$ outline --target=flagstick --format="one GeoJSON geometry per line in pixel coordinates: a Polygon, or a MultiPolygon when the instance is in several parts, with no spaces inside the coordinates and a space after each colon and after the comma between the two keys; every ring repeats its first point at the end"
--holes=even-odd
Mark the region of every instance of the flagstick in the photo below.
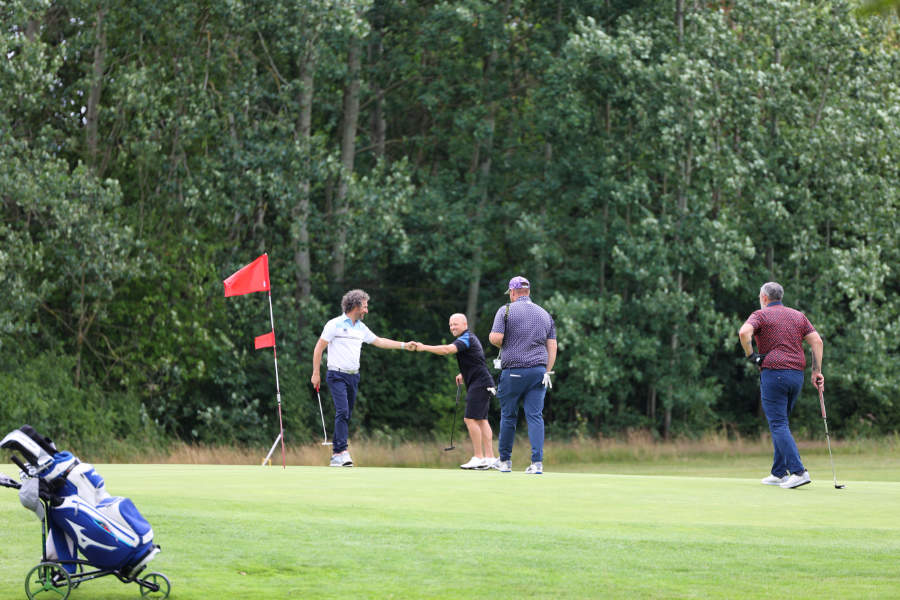
{"type": "MultiPolygon", "coordinates": [[[[280,388],[278,374],[276,344],[273,342],[273,356],[275,368],[276,384],[276,394],[278,409],[280,433],[279,436],[281,440],[283,463],[283,469],[286,469],[285,447],[284,442],[280,388]]],[[[273,335],[274,333],[274,320],[271,295],[271,285],[268,294],[270,313],[270,319],[273,335]]]]}

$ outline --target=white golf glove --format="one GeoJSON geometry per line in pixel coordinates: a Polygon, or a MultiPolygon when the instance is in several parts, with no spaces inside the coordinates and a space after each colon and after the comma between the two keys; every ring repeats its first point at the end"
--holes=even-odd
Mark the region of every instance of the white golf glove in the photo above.
{"type": "Polygon", "coordinates": [[[550,376],[553,374],[553,371],[548,371],[543,375],[542,384],[543,386],[548,389],[552,389],[552,384],[550,376]]]}

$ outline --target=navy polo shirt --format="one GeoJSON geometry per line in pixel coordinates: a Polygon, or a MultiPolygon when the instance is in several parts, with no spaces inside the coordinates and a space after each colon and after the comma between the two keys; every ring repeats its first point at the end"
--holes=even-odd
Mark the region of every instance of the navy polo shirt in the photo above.
{"type": "Polygon", "coordinates": [[[487,387],[494,387],[494,382],[487,368],[485,355],[480,341],[474,333],[466,329],[453,343],[457,350],[456,356],[460,372],[463,377],[466,387],[470,388],[475,384],[487,387]]]}

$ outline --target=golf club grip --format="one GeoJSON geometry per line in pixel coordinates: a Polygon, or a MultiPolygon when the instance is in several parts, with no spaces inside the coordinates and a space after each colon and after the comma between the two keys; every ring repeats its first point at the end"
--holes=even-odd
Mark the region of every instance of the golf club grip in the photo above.
{"type": "Polygon", "coordinates": [[[822,416],[823,419],[827,419],[823,393],[823,392],[820,388],[818,391],[819,393],[819,397],[822,416]]]}
{"type": "Polygon", "coordinates": [[[14,455],[12,457],[11,455],[11,460],[15,465],[19,467],[22,472],[27,473],[28,473],[28,469],[27,468],[18,456],[14,455]]]}

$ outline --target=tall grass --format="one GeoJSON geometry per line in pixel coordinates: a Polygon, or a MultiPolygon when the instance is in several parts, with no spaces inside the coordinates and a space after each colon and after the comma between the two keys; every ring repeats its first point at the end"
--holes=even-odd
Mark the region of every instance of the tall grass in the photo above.
{"type": "MultiPolygon", "coordinates": [[[[655,440],[651,433],[644,431],[633,431],[617,438],[591,438],[567,440],[548,440],[545,446],[545,460],[558,468],[567,466],[582,470],[579,466],[595,464],[658,463],[669,464],[692,460],[732,458],[765,458],[771,456],[772,448],[768,434],[757,438],[735,438],[713,432],[697,439],[678,439],[666,442],[655,440]]],[[[226,465],[259,465],[269,451],[268,447],[201,445],[178,442],[146,448],[132,448],[127,443],[113,442],[106,448],[92,448],[94,454],[81,453],[84,459],[97,463],[219,464],[226,465]]],[[[358,465],[377,467],[443,467],[454,466],[468,459],[472,450],[469,440],[455,440],[456,450],[444,452],[447,440],[431,441],[412,441],[390,444],[373,439],[351,440],[349,449],[358,465]]],[[[900,443],[898,435],[884,438],[832,441],[834,453],[896,456],[900,443]]],[[[326,465],[330,457],[331,447],[315,442],[300,444],[286,443],[284,460],[287,465],[326,465]]],[[[529,445],[527,436],[521,434],[516,442],[513,454],[513,463],[525,465],[529,462],[529,445]]],[[[802,455],[826,453],[825,439],[797,441],[802,455]]],[[[278,465],[283,462],[280,443],[271,456],[271,464],[278,465]]]]}

